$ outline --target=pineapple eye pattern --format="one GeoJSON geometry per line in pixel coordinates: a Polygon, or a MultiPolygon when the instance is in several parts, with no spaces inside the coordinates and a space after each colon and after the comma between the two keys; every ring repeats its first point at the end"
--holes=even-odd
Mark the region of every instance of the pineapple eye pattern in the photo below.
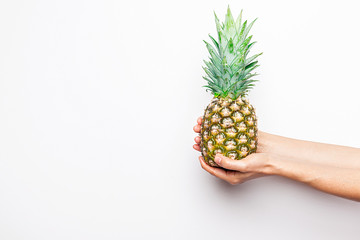
{"type": "Polygon", "coordinates": [[[230,116],[231,110],[228,108],[226,107],[221,110],[221,115],[224,117],[230,116]]]}
{"type": "Polygon", "coordinates": [[[221,116],[217,113],[216,113],[211,117],[211,121],[212,123],[216,123],[220,122],[221,118],[221,116]]]}
{"type": "Polygon", "coordinates": [[[249,106],[245,106],[243,107],[241,112],[245,115],[249,115],[251,113],[248,107],[249,106]]]}
{"type": "Polygon", "coordinates": [[[222,150],[218,148],[219,149],[214,150],[214,154],[216,155],[217,154],[221,154],[224,152],[222,150]]]}
{"type": "Polygon", "coordinates": [[[252,118],[251,116],[247,118],[247,125],[249,126],[253,126],[254,124],[253,116],[252,118]]]}
{"type": "Polygon", "coordinates": [[[248,134],[250,137],[254,137],[255,133],[255,130],[252,128],[248,130],[248,134]]]}
{"type": "Polygon", "coordinates": [[[222,123],[222,127],[227,128],[232,126],[233,124],[233,120],[229,117],[225,118],[223,118],[222,123]]]}
{"type": "Polygon", "coordinates": [[[245,132],[247,128],[246,124],[243,122],[239,123],[238,122],[237,126],[240,132],[245,132]]]}
{"type": "Polygon", "coordinates": [[[219,104],[215,104],[213,108],[214,113],[215,112],[219,112],[221,108],[221,107],[219,104]]]}
{"type": "Polygon", "coordinates": [[[208,154],[206,148],[202,148],[202,152],[204,156],[207,156],[208,154]]]}
{"type": "Polygon", "coordinates": [[[240,106],[244,105],[244,100],[243,102],[242,97],[239,97],[236,101],[236,103],[240,105],[240,106]]]}
{"type": "Polygon", "coordinates": [[[207,142],[209,139],[210,141],[210,137],[212,136],[210,136],[208,131],[206,130],[202,133],[201,138],[201,143],[203,144],[207,142]]]}
{"type": "Polygon", "coordinates": [[[232,100],[230,99],[222,99],[220,102],[221,105],[226,107],[230,105],[232,102],[232,100]]]}
{"type": "Polygon", "coordinates": [[[242,133],[239,137],[239,143],[243,144],[247,142],[248,140],[247,141],[247,136],[243,134],[242,133]]]}
{"type": "Polygon", "coordinates": [[[237,132],[236,128],[232,127],[231,128],[227,128],[226,130],[226,134],[230,137],[234,138],[236,136],[237,132]]]}
{"type": "Polygon", "coordinates": [[[216,141],[217,143],[221,143],[225,141],[226,138],[224,134],[223,133],[219,133],[216,137],[216,141]]]}
{"type": "Polygon", "coordinates": [[[227,150],[232,150],[236,148],[236,141],[234,139],[230,139],[232,140],[229,140],[225,142],[225,146],[227,150]]]}
{"type": "Polygon", "coordinates": [[[205,112],[204,118],[208,118],[209,117],[211,113],[209,109],[208,108],[205,112]]]}
{"type": "Polygon", "coordinates": [[[229,153],[228,151],[227,157],[231,158],[232,159],[236,159],[238,157],[238,153],[235,151],[230,151],[229,153]]]}
{"type": "Polygon", "coordinates": [[[211,151],[214,149],[214,144],[212,140],[210,140],[207,144],[208,149],[211,151]]]}
{"type": "Polygon", "coordinates": [[[248,150],[249,149],[245,146],[242,146],[240,150],[243,152],[247,152],[248,150]]]}
{"type": "Polygon", "coordinates": [[[219,131],[220,128],[219,125],[212,125],[211,129],[211,133],[212,135],[216,135],[219,131]]]}
{"type": "Polygon", "coordinates": [[[243,118],[243,116],[240,112],[236,111],[232,114],[232,115],[236,122],[237,121],[238,122],[242,120],[243,118]]]}
{"type": "Polygon", "coordinates": [[[255,149],[256,147],[256,141],[255,140],[251,140],[250,147],[251,149],[255,149]]]}
{"type": "Polygon", "coordinates": [[[245,157],[251,153],[256,152],[256,135],[257,131],[256,124],[256,118],[255,114],[251,109],[253,108],[246,104],[244,99],[242,106],[238,101],[233,101],[227,106],[220,106],[221,102],[213,104],[212,108],[209,108],[209,116],[204,119],[203,129],[202,133],[203,148],[207,155],[203,154],[204,159],[212,166],[217,166],[215,162],[213,161],[216,154],[219,153],[234,159],[240,159],[245,157]]]}
{"type": "Polygon", "coordinates": [[[210,126],[210,122],[207,118],[204,122],[204,127],[207,128],[210,126]]]}
{"type": "Polygon", "coordinates": [[[240,106],[235,102],[233,103],[232,103],[230,107],[231,109],[231,110],[235,111],[240,110],[240,106]]]}

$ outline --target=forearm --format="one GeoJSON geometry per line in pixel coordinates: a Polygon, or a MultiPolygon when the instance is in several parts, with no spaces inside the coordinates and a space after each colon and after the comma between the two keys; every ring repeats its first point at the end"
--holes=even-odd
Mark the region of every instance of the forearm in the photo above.
{"type": "Polygon", "coordinates": [[[330,166],[346,168],[355,168],[360,169],[360,149],[342,146],[312,142],[308,141],[298,140],[270,134],[262,132],[259,132],[259,140],[258,147],[260,152],[265,152],[273,154],[281,155],[290,158],[295,157],[302,160],[307,162],[314,163],[325,164],[330,166]]]}
{"type": "Polygon", "coordinates": [[[348,168],[341,168],[314,163],[305,162],[295,158],[290,158],[273,154],[269,154],[269,166],[266,173],[285,177],[302,182],[322,191],[335,195],[353,200],[360,201],[360,170],[348,168]]]}

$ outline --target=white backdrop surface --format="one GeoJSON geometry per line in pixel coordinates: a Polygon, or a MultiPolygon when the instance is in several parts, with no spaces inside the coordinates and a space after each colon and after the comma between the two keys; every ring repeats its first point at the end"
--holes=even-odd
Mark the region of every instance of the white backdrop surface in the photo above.
{"type": "Polygon", "coordinates": [[[102,1],[56,0],[4,1],[0,2],[0,239],[8,240],[107,239],[276,239],[359,239],[360,204],[316,191],[304,185],[278,177],[265,177],[233,187],[215,178],[202,170],[197,159],[199,154],[192,149],[194,134],[191,129],[212,97],[204,89],[202,62],[208,55],[202,40],[215,33],[213,9],[222,20],[229,3],[235,16],[244,8],[244,17],[250,19],[259,18],[252,30],[257,44],[253,51],[262,51],[259,81],[249,99],[256,108],[261,130],[290,137],[360,147],[360,85],[359,68],[360,42],[358,5],[357,1],[212,1],[102,1]]]}

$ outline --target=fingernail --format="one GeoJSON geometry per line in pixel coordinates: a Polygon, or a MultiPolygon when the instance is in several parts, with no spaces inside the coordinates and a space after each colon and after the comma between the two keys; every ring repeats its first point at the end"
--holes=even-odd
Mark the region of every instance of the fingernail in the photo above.
{"type": "Polygon", "coordinates": [[[215,157],[215,162],[219,164],[221,163],[221,158],[218,156],[215,157]]]}

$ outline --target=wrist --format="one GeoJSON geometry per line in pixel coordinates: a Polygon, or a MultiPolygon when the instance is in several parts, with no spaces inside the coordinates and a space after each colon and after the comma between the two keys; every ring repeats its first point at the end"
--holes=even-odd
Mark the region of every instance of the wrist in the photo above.
{"type": "Polygon", "coordinates": [[[258,146],[257,152],[262,153],[268,153],[291,158],[294,154],[294,151],[297,151],[297,149],[294,145],[293,139],[287,138],[280,136],[267,133],[259,131],[258,134],[258,146]]]}
{"type": "Polygon", "coordinates": [[[274,154],[268,153],[257,153],[253,155],[255,157],[253,161],[253,166],[255,166],[256,172],[261,174],[270,175],[276,175],[278,172],[278,167],[276,157],[274,154]]]}
{"type": "Polygon", "coordinates": [[[266,163],[264,169],[264,173],[270,175],[282,175],[283,173],[282,168],[284,159],[280,156],[276,154],[270,153],[264,153],[266,156],[266,163]]]}
{"type": "Polygon", "coordinates": [[[266,133],[261,131],[258,131],[258,135],[257,152],[260,153],[270,153],[272,149],[271,144],[271,134],[266,133]]]}

